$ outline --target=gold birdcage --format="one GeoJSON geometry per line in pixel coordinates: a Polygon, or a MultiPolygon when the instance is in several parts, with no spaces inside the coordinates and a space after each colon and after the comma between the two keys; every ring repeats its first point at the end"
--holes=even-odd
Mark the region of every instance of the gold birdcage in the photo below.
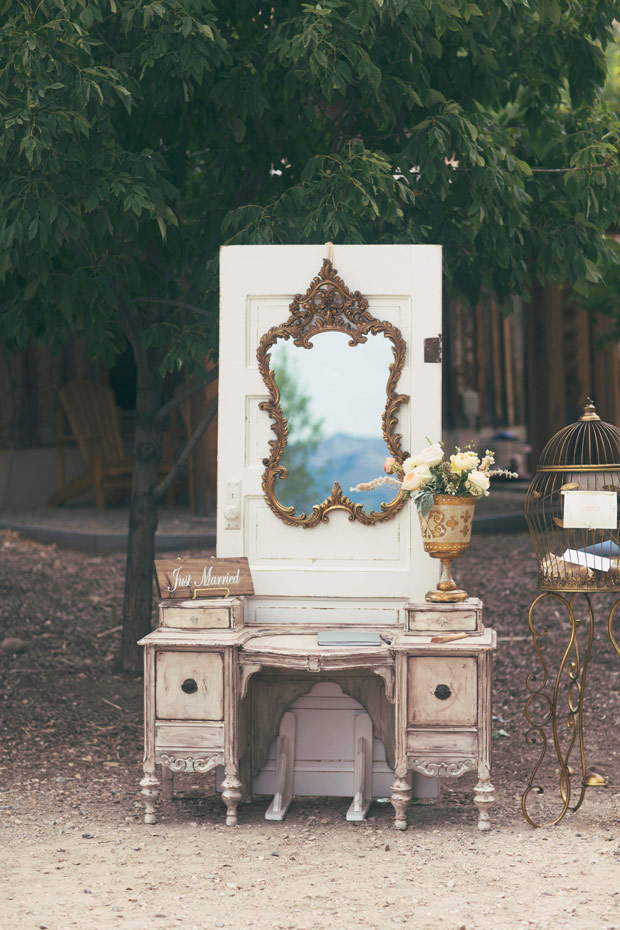
{"type": "Polygon", "coordinates": [[[620,549],[617,507],[617,496],[620,492],[620,429],[601,420],[589,398],[579,421],[557,432],[543,449],[536,472],[525,498],[525,515],[539,562],[539,588],[544,591],[569,592],[620,591],[620,549]]]}
{"type": "MultiPolygon", "coordinates": [[[[590,398],[579,421],[557,432],[545,446],[526,496],[525,513],[539,564],[539,593],[529,609],[528,622],[541,671],[528,676],[525,714],[528,725],[526,743],[539,748],[539,755],[522,797],[522,812],[533,826],[557,824],[564,816],[577,792],[573,812],[581,806],[587,789],[607,786],[607,777],[586,764],[584,733],[584,700],[587,671],[594,642],[595,615],[590,593],[620,591],[620,548],[618,518],[618,495],[620,491],[620,429],[600,420],[590,398]],[[554,798],[543,787],[543,761],[551,745],[556,755],[551,768],[551,780],[559,768],[559,807],[552,814],[545,806],[547,797],[554,798]],[[573,770],[570,761],[574,747],[579,751],[580,772],[573,770]],[[541,624],[537,614],[542,611],[541,624]]],[[[620,598],[616,599],[608,614],[607,625],[611,644],[620,657],[620,647],[612,629],[620,598]]]]}

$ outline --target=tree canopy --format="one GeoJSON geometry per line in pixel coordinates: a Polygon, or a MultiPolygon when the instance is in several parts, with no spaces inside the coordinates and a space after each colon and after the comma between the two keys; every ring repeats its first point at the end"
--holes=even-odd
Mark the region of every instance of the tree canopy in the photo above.
{"type": "Polygon", "coordinates": [[[314,4],[285,0],[5,0],[0,5],[0,167],[0,254],[2,334],[14,346],[23,346],[30,336],[58,346],[69,332],[82,331],[100,353],[111,359],[123,343],[121,320],[130,310],[145,343],[162,348],[162,365],[170,370],[180,359],[198,362],[214,343],[217,255],[221,242],[405,241],[443,243],[448,287],[473,301],[484,285],[504,300],[536,278],[588,286],[608,248],[600,233],[616,221],[618,208],[618,127],[612,108],[599,95],[607,71],[604,52],[619,5],[617,0],[325,0],[314,4]],[[211,311],[211,322],[196,311],[152,301],[175,300],[211,311]]]}

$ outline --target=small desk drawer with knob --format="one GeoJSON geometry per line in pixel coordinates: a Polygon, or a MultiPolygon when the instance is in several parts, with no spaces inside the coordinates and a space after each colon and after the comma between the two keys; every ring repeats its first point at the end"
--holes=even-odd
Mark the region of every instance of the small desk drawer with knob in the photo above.
{"type": "Polygon", "coordinates": [[[408,681],[407,722],[408,726],[434,726],[441,725],[453,727],[475,726],[477,722],[477,661],[475,657],[443,656],[415,656],[408,659],[408,681]]]}
{"type": "Polygon", "coordinates": [[[167,650],[157,652],[156,657],[155,686],[155,715],[158,720],[222,720],[224,715],[223,710],[223,657],[220,652],[190,652],[167,650]]]}
{"type": "Polygon", "coordinates": [[[244,623],[244,615],[245,597],[216,597],[212,598],[179,600],[168,599],[161,602],[159,606],[160,623],[162,628],[167,628],[189,630],[237,630],[242,628],[244,623]]]}

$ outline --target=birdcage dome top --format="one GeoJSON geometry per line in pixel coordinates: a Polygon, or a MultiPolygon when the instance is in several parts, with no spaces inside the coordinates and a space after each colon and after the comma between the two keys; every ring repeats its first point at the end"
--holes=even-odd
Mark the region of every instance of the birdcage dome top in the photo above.
{"type": "Polygon", "coordinates": [[[620,429],[601,420],[597,414],[592,400],[588,398],[582,415],[577,422],[570,425],[557,432],[544,447],[539,459],[537,471],[561,471],[569,469],[574,472],[603,470],[607,472],[613,470],[620,470],[620,429]]]}

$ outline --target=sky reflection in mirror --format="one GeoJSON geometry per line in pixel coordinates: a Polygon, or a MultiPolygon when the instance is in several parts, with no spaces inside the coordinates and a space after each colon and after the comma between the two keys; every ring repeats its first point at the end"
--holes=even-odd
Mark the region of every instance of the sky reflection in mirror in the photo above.
{"type": "Polygon", "coordinates": [[[287,446],[280,463],[289,470],[289,478],[277,483],[277,498],[285,506],[294,506],[297,513],[310,512],[314,504],[320,504],[331,492],[334,481],[338,481],[344,493],[352,500],[363,504],[365,511],[380,510],[380,503],[391,501],[397,492],[388,486],[382,486],[374,492],[351,492],[350,487],[373,478],[382,473],[383,462],[389,451],[382,435],[382,416],[386,402],[386,388],[390,364],[393,360],[392,343],[382,334],[368,336],[367,342],[351,347],[346,333],[328,332],[314,335],[311,349],[296,347],[292,341],[279,340],[271,351],[270,367],[275,373],[280,395],[280,404],[288,426],[287,446]]]}

